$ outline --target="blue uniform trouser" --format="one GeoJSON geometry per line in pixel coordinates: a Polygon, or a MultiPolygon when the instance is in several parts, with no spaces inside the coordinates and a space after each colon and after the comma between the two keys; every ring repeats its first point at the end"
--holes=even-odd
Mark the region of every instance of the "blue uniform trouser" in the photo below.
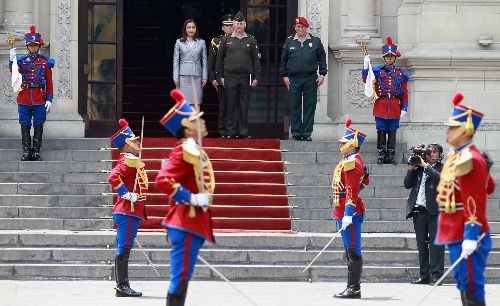
{"type": "Polygon", "coordinates": [[[117,234],[116,245],[116,256],[122,255],[125,249],[132,249],[134,245],[134,241],[137,235],[138,230],[141,218],[124,214],[114,213],[113,217],[116,227],[117,234]]]}
{"type": "Polygon", "coordinates": [[[18,104],[19,124],[25,125],[30,129],[32,125],[32,119],[33,121],[33,125],[35,128],[41,125],[43,125],[46,119],[46,110],[44,104],[36,105],[28,105],[18,104]]]}
{"type": "Polygon", "coordinates": [[[172,244],[170,274],[170,283],[168,291],[169,294],[178,294],[179,290],[181,284],[190,280],[194,270],[199,251],[203,244],[205,239],[201,237],[185,231],[171,228],[168,228],[167,235],[168,238],[172,244]]]}
{"type": "Polygon", "coordinates": [[[309,137],[313,131],[314,119],[317,101],[317,91],[318,87],[316,83],[317,76],[315,73],[308,76],[289,76],[290,84],[289,96],[290,102],[291,135],[298,137],[309,137]]]}
{"type": "MultiPolygon", "coordinates": [[[[362,225],[364,218],[364,213],[359,215],[354,215],[352,220],[352,224],[347,227],[346,229],[341,232],[342,237],[344,246],[344,248],[349,249],[354,249],[357,256],[362,256],[361,239],[361,231],[362,225]]],[[[337,219],[338,227],[341,228],[342,226],[342,219],[337,219]]]]}
{"type": "MultiPolygon", "coordinates": [[[[469,291],[474,293],[479,302],[485,303],[485,293],[484,289],[485,281],[485,274],[484,276],[488,254],[493,246],[489,232],[479,243],[478,251],[476,251],[466,259],[461,261],[455,268],[453,271],[453,276],[457,284],[457,288],[461,291],[469,291]]],[[[450,258],[450,263],[454,263],[460,256],[462,251],[462,242],[450,244],[448,246],[450,258]]]]}
{"type": "Polygon", "coordinates": [[[379,117],[375,117],[376,129],[387,133],[392,131],[396,131],[399,127],[400,119],[398,118],[394,119],[390,119],[379,117]]]}

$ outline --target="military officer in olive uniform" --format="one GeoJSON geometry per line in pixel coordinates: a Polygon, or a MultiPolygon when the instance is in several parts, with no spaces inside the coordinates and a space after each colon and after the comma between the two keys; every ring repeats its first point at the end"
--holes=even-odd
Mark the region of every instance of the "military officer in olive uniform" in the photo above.
{"type": "Polygon", "coordinates": [[[219,84],[225,87],[227,102],[226,130],[227,134],[227,138],[249,138],[248,127],[248,103],[250,92],[250,87],[256,87],[260,79],[261,75],[260,54],[256,39],[245,32],[246,23],[245,18],[240,11],[234,16],[233,29],[232,34],[224,37],[221,41],[217,55],[216,64],[216,76],[219,84]]]}
{"type": "Polygon", "coordinates": [[[215,70],[216,60],[217,53],[220,45],[221,40],[226,36],[231,34],[233,30],[233,16],[230,14],[225,14],[221,19],[222,24],[221,28],[224,34],[214,37],[211,41],[209,50],[208,61],[208,75],[209,79],[212,83],[217,92],[218,101],[219,105],[218,124],[218,129],[219,133],[222,138],[227,138],[226,125],[226,95],[224,87],[217,82],[215,70]]]}
{"type": "Polygon", "coordinates": [[[311,135],[313,131],[314,118],[317,100],[317,88],[324,83],[324,77],[327,73],[326,54],[324,48],[320,39],[307,33],[309,25],[307,19],[303,17],[297,17],[295,20],[295,28],[296,34],[288,37],[285,41],[281,55],[280,74],[286,86],[290,93],[290,111],[292,140],[298,140],[311,141],[311,135]]]}

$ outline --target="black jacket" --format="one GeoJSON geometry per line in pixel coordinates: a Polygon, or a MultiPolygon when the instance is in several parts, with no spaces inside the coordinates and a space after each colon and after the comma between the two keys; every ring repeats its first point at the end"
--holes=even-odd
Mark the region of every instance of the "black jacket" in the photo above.
{"type": "Polygon", "coordinates": [[[438,215],[438,206],[436,200],[437,191],[435,191],[440,180],[440,175],[443,165],[440,161],[432,165],[428,164],[425,169],[418,167],[413,170],[408,170],[407,174],[404,180],[404,187],[411,190],[408,198],[406,211],[407,215],[406,219],[413,217],[413,209],[416,202],[420,185],[423,172],[425,171],[428,177],[425,183],[425,192],[427,212],[431,215],[438,215]]]}

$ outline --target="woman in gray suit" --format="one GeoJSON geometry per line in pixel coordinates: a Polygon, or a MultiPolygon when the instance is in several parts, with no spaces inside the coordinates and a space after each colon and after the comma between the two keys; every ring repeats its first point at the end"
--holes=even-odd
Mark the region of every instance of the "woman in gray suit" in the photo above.
{"type": "Polygon", "coordinates": [[[196,23],[193,19],[187,19],[184,23],[181,33],[181,38],[176,40],[173,61],[173,77],[175,85],[184,93],[186,99],[196,111],[200,111],[200,105],[202,101],[202,88],[207,84],[207,55],[205,41],[198,37],[198,31],[196,23]]]}

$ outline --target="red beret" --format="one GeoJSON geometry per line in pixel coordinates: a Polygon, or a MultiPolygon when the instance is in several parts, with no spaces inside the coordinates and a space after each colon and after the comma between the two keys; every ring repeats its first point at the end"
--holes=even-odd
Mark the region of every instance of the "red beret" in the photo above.
{"type": "Polygon", "coordinates": [[[306,27],[309,27],[309,24],[306,18],[301,16],[300,16],[295,19],[295,24],[301,24],[306,27]]]}

